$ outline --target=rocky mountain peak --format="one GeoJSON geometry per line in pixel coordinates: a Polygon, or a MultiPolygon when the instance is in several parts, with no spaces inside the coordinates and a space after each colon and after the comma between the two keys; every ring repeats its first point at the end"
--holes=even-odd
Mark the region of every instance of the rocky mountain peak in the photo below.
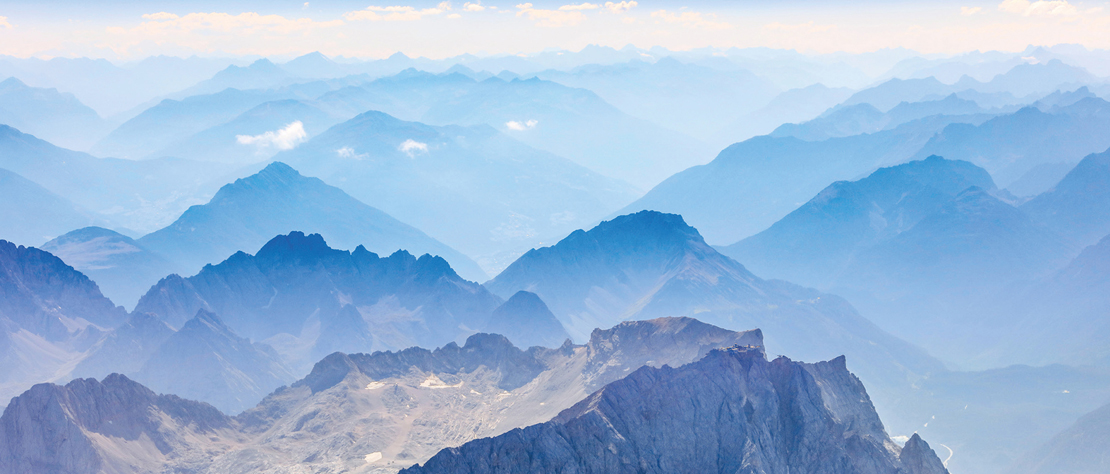
{"type": "Polygon", "coordinates": [[[405,469],[404,473],[441,473],[490,472],[495,465],[499,473],[572,471],[586,473],[614,472],[631,465],[638,472],[824,472],[836,474],[944,474],[935,470],[922,443],[914,442],[904,463],[878,419],[863,386],[841,366],[796,363],[784,357],[768,362],[760,348],[743,345],[713,350],[701,360],[679,367],[642,367],[626,377],[603,387],[550,421],[441,451],[423,465],[405,469]]]}

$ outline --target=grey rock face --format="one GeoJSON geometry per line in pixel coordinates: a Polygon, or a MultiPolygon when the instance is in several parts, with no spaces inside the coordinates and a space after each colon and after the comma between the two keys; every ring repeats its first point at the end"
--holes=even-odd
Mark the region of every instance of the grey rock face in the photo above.
{"type": "Polygon", "coordinates": [[[31,332],[51,340],[59,340],[68,337],[67,322],[81,319],[103,327],[113,327],[126,320],[126,312],[102,295],[95,283],[50,253],[31,247],[18,246],[6,241],[0,241],[0,316],[8,319],[31,332]]]}
{"type": "Polygon", "coordinates": [[[700,361],[678,368],[643,368],[623,379],[610,384],[563,412],[552,421],[442,451],[423,465],[401,471],[408,473],[452,473],[611,472],[668,473],[676,472],[765,473],[803,472],[837,474],[845,473],[946,474],[927,458],[927,445],[914,440],[903,460],[896,445],[887,436],[861,383],[847,371],[842,358],[816,364],[795,363],[783,357],[768,362],[759,348],[735,347],[713,351],[700,361]]]}
{"type": "Polygon", "coordinates": [[[219,456],[211,465],[212,472],[246,473],[300,462],[317,472],[393,472],[412,463],[425,461],[442,448],[461,445],[467,441],[546,421],[607,383],[622,378],[642,366],[682,365],[697,359],[713,349],[736,344],[762,347],[760,331],[732,332],[688,318],[663,318],[649,321],[627,322],[611,329],[595,331],[587,345],[568,344],[556,349],[533,347],[525,352],[513,347],[503,336],[481,334],[472,336],[462,348],[453,344],[434,351],[419,349],[369,354],[332,354],[317,364],[308,377],[268,396],[259,406],[237,417],[255,441],[243,449],[219,456]]]}
{"type": "Polygon", "coordinates": [[[184,400],[172,395],[159,395],[121,375],[114,374],[99,382],[94,379],[77,379],[64,386],[40,384],[13,400],[0,419],[0,471],[15,474],[61,474],[159,472],[164,464],[172,460],[186,466],[203,458],[206,449],[222,445],[224,438],[234,437],[233,421],[208,404],[184,400]]]}

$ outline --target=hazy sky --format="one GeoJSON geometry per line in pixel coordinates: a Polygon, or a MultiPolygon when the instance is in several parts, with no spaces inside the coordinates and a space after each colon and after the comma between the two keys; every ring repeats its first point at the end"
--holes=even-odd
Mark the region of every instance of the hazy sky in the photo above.
{"type": "Polygon", "coordinates": [[[955,53],[979,49],[1017,51],[1030,44],[1079,43],[1089,48],[1110,49],[1110,12],[1106,1],[1089,2],[1009,0],[989,2],[815,1],[810,0],[709,2],[638,1],[575,3],[533,1],[529,3],[486,0],[438,2],[296,1],[219,1],[187,2],[38,0],[34,2],[16,1],[0,2],[0,54],[19,56],[86,56],[125,60],[157,54],[184,55],[256,55],[290,57],[317,50],[332,56],[383,57],[398,51],[411,55],[439,58],[465,53],[487,54],[536,52],[548,48],[579,49],[590,43],[618,47],[631,44],[645,48],[658,45],[677,50],[708,46],[793,48],[810,52],[863,52],[889,47],[905,47],[928,53],[955,53]]]}

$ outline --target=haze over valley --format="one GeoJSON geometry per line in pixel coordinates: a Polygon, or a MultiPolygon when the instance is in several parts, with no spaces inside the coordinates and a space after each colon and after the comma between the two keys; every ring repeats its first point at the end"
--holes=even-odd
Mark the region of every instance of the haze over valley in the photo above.
{"type": "Polygon", "coordinates": [[[1110,472],[1110,108],[1110,17],[1101,3],[1007,0],[1000,3],[896,2],[885,4],[546,3],[432,2],[399,5],[222,3],[1,5],[0,18],[0,473],[325,473],[618,472],[900,474],[1085,474],[1110,472]]]}

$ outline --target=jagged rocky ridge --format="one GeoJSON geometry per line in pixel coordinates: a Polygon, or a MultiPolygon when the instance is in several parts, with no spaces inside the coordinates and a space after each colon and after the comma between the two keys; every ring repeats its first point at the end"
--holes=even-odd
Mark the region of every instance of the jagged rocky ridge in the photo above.
{"type": "Polygon", "coordinates": [[[235,442],[240,435],[234,429],[234,421],[210,405],[182,399],[172,395],[159,395],[122,375],[114,374],[99,382],[94,379],[77,379],[65,385],[39,384],[13,400],[0,419],[0,471],[13,474],[82,474],[158,472],[171,463],[180,467],[182,472],[190,472],[192,467],[204,462],[210,450],[235,442]]]}
{"type": "MultiPolygon", "coordinates": [[[[424,461],[443,448],[548,420],[597,389],[644,366],[681,365],[698,359],[716,348],[734,345],[762,347],[761,331],[732,332],[687,318],[668,318],[650,321],[627,322],[608,330],[596,330],[586,346],[568,344],[555,350],[536,347],[522,352],[502,336],[484,334],[473,335],[463,347],[452,343],[433,351],[418,348],[369,354],[334,354],[319,362],[307,378],[276,391],[255,408],[232,418],[211,416],[220,423],[182,420],[184,410],[152,408],[149,396],[120,396],[112,391],[80,391],[81,399],[44,396],[66,388],[44,383],[21,397],[37,401],[36,411],[62,410],[67,416],[42,419],[24,417],[19,404],[13,404],[0,421],[9,433],[58,432],[77,421],[108,414],[114,422],[128,421],[120,432],[89,426],[71,439],[93,439],[94,446],[69,457],[92,466],[142,466],[141,470],[224,473],[285,472],[293,464],[319,472],[394,472],[413,463],[424,461]],[[156,453],[134,447],[158,436],[177,439],[156,453]],[[163,430],[138,439],[131,435],[150,426],[140,415],[163,421],[163,430]],[[205,433],[213,438],[205,442],[194,435],[207,427],[216,426],[205,433]]],[[[4,437],[0,451],[24,453],[9,460],[13,473],[34,470],[35,463],[69,446],[59,439],[45,436],[4,437]]],[[[126,378],[113,374],[100,385],[115,386],[126,378]]],[[[99,386],[93,380],[77,380],[71,387],[99,386]]]]}
{"type": "Polygon", "coordinates": [[[944,474],[948,471],[924,441],[915,434],[902,449],[890,440],[861,383],[846,368],[844,357],[814,364],[796,363],[782,356],[768,363],[761,348],[734,347],[712,351],[699,361],[677,368],[641,368],[626,378],[609,384],[555,417],[552,421],[443,450],[423,465],[405,469],[403,473],[505,473],[560,472],[600,473],[623,472],[660,473],[685,472],[753,473],[761,472],[944,474]]]}
{"type": "Polygon", "coordinates": [[[501,301],[482,287],[459,277],[443,259],[426,254],[418,259],[403,250],[382,258],[360,246],[352,252],[330,248],[320,235],[295,232],[273,238],[253,256],[240,251],[218,265],[208,265],[195,276],[184,278],[173,274],[152,287],[136,306],[136,311],[156,313],[175,328],[202,309],[218,314],[240,336],[269,343],[297,368],[338,349],[370,351],[376,349],[397,349],[413,346],[434,347],[480,330],[501,301]],[[356,348],[346,345],[351,338],[372,343],[356,348]],[[347,340],[335,340],[336,329],[343,329],[347,340]]]}

